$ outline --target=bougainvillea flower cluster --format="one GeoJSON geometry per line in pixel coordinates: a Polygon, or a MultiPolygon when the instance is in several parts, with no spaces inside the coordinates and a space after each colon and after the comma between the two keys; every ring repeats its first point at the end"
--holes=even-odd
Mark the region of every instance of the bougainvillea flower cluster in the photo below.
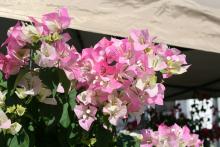
{"type": "Polygon", "coordinates": [[[130,132],[126,130],[122,130],[120,133],[124,134],[137,138],[141,143],[140,147],[201,147],[203,143],[199,138],[200,137],[196,134],[192,134],[187,126],[181,127],[179,125],[175,124],[171,126],[168,126],[164,124],[160,124],[157,131],[154,131],[150,129],[144,129],[138,132],[130,132]]]}
{"type": "MultiPolygon", "coordinates": [[[[74,67],[66,72],[70,80],[71,79],[75,79],[87,89],[79,94],[77,98],[79,105],[74,109],[84,108],[86,105],[88,109],[92,106],[97,108],[103,112],[103,114],[109,116],[109,122],[113,125],[117,126],[118,121],[121,119],[127,119],[131,114],[136,114],[139,118],[144,111],[140,112],[146,105],[163,105],[164,92],[165,88],[161,81],[162,79],[159,80],[157,74],[161,74],[165,78],[169,77],[175,74],[180,74],[186,71],[188,67],[185,59],[185,55],[181,54],[177,49],[169,48],[163,44],[157,44],[153,43],[154,37],[150,37],[147,30],[133,30],[128,38],[122,39],[121,40],[113,38],[109,40],[104,38],[97,43],[94,47],[83,49],[79,61],[75,63],[78,68],[74,67]]],[[[82,113],[87,110],[81,109],[82,113]]],[[[91,124],[90,120],[88,123],[91,124]]]]}
{"type": "Polygon", "coordinates": [[[173,124],[175,125],[169,127],[163,124],[162,124],[158,127],[158,131],[153,131],[149,129],[143,130],[141,132],[143,137],[142,140],[141,147],[150,147],[154,146],[159,147],[169,147],[167,146],[178,147],[183,146],[183,147],[187,146],[191,147],[190,146],[198,147],[202,146],[202,142],[199,138],[199,136],[195,134],[191,134],[189,128],[186,126],[182,127],[182,128],[176,124],[173,124]]]}
{"type": "MultiPolygon", "coordinates": [[[[163,101],[165,88],[163,84],[163,79],[186,72],[188,67],[185,55],[175,48],[170,48],[166,45],[161,43],[154,43],[155,38],[150,35],[147,29],[143,30],[132,30],[127,38],[121,39],[112,38],[110,39],[104,38],[92,47],[83,49],[80,54],[74,46],[69,46],[67,43],[71,38],[69,34],[62,31],[70,25],[70,18],[65,7],[57,12],[44,15],[40,21],[30,16],[30,23],[18,23],[8,31],[8,38],[3,44],[7,49],[6,55],[0,54],[0,69],[4,74],[6,79],[13,75],[17,74],[23,69],[29,67],[29,72],[25,73],[21,79],[16,84],[15,93],[19,99],[24,100],[31,101],[30,97],[35,97],[41,102],[47,103],[49,98],[54,100],[54,93],[44,83],[40,77],[40,70],[46,68],[57,68],[63,71],[68,79],[73,84],[66,90],[62,84],[57,85],[56,92],[61,93],[71,91],[73,87],[78,91],[76,99],[76,104],[73,111],[78,119],[79,124],[84,130],[89,131],[93,123],[99,120],[99,117],[103,116],[107,117],[108,122],[104,122],[104,127],[111,125],[117,127],[121,121],[127,122],[130,117],[135,118],[138,124],[146,106],[151,105],[163,105],[163,101]]],[[[169,144],[171,138],[180,142],[183,134],[188,143],[193,142],[198,138],[189,135],[189,130],[175,126],[168,128],[165,126],[160,126],[157,133],[149,131],[146,131],[143,135],[145,139],[148,134],[152,137],[152,144],[156,140],[158,144],[165,141],[169,144]],[[171,129],[178,129],[172,133],[171,129]],[[194,141],[190,141],[191,137],[193,137],[194,141]],[[166,139],[167,132],[169,136],[166,139]]],[[[4,93],[1,93],[0,129],[11,130],[11,135],[20,130],[21,126],[18,122],[13,124],[6,114],[21,116],[25,113],[26,109],[21,105],[15,105],[4,108],[4,93]]]]}

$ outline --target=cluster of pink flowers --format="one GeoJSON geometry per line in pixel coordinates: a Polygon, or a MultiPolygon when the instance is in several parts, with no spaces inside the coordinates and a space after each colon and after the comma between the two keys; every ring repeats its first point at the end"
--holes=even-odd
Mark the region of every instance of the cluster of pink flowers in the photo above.
{"type": "Polygon", "coordinates": [[[158,131],[153,131],[149,129],[143,130],[141,132],[142,136],[141,141],[142,139],[141,146],[142,147],[153,147],[151,146],[160,147],[193,147],[201,147],[203,143],[196,134],[191,134],[189,128],[186,126],[182,127],[182,128],[176,124],[173,124],[175,125],[169,127],[163,124],[162,124],[158,127],[158,131]]]}
{"type": "Polygon", "coordinates": [[[6,45],[7,51],[7,55],[0,54],[0,69],[4,72],[6,79],[11,75],[17,74],[21,68],[27,65],[30,58],[30,50],[33,50],[34,54],[33,58],[36,64],[42,67],[58,67],[65,68],[69,62],[74,62],[75,59],[78,53],[76,51],[74,47],[70,47],[66,42],[71,38],[67,33],[62,33],[64,29],[68,27],[71,19],[68,15],[67,10],[63,8],[56,12],[43,15],[42,20],[39,21],[31,17],[30,18],[30,23],[22,23],[18,22],[15,26],[10,28],[8,32],[8,39],[4,42],[2,46],[6,45]],[[36,49],[39,44],[41,46],[36,49]]]}
{"type": "Polygon", "coordinates": [[[109,122],[116,127],[120,120],[129,118],[130,116],[134,116],[138,121],[146,105],[163,105],[164,92],[165,88],[163,84],[158,80],[157,73],[161,73],[163,78],[167,78],[175,74],[180,74],[186,71],[188,67],[185,59],[185,55],[181,54],[180,51],[174,48],[169,48],[163,44],[157,44],[153,43],[155,37],[150,36],[147,30],[133,30],[128,38],[122,39],[117,39],[113,38],[110,40],[104,38],[97,43],[94,47],[83,49],[79,62],[76,63],[70,71],[66,72],[70,79],[77,79],[81,86],[85,86],[86,90],[79,94],[77,98],[79,105],[76,106],[74,110],[79,120],[80,124],[85,130],[89,130],[90,126],[95,119],[96,112],[98,109],[102,111],[104,115],[109,115],[109,122]]]}
{"type": "Polygon", "coordinates": [[[68,15],[67,10],[63,8],[57,12],[46,14],[40,21],[30,17],[30,24],[24,23],[18,23],[8,31],[8,38],[3,45],[7,46],[7,55],[0,54],[0,68],[4,73],[7,79],[11,75],[17,74],[21,68],[28,65],[30,57],[32,58],[35,64],[41,67],[55,67],[63,69],[69,80],[77,80],[77,88],[83,88],[86,90],[77,95],[77,104],[74,109],[74,111],[79,120],[80,126],[88,131],[93,122],[97,119],[96,115],[97,111],[101,111],[103,115],[107,115],[109,122],[116,127],[120,120],[126,120],[133,115],[138,121],[146,105],[163,105],[164,92],[165,88],[162,82],[162,78],[167,78],[173,75],[185,73],[188,67],[185,57],[180,51],[174,48],[170,48],[164,44],[154,44],[155,37],[150,36],[147,30],[132,30],[128,38],[122,39],[117,39],[113,38],[109,40],[105,38],[101,39],[94,47],[82,49],[82,53],[78,53],[74,47],[70,47],[66,42],[71,38],[67,33],[63,33],[63,29],[68,27],[71,19],[68,15]],[[158,73],[162,75],[160,80],[158,77],[158,73]],[[33,59],[32,57],[31,50],[33,53],[33,59]]]}

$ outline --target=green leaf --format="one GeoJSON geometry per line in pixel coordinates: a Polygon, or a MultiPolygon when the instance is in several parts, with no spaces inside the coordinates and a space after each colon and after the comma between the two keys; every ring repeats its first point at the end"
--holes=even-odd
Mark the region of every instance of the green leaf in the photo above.
{"type": "Polygon", "coordinates": [[[0,73],[0,81],[4,80],[3,79],[3,75],[1,71],[0,73]]]}
{"type": "Polygon", "coordinates": [[[53,88],[52,91],[52,96],[55,97],[56,95],[58,85],[56,84],[52,81],[53,88]]]}
{"type": "Polygon", "coordinates": [[[55,121],[56,117],[55,119],[55,116],[51,117],[43,117],[44,122],[46,126],[48,126],[52,125],[55,121]]]}
{"type": "Polygon", "coordinates": [[[59,122],[60,122],[61,125],[65,128],[67,128],[70,124],[70,119],[68,111],[69,104],[67,103],[66,102],[63,106],[63,111],[59,122]]]}
{"type": "Polygon", "coordinates": [[[10,141],[9,139],[8,146],[11,147],[17,147],[19,145],[17,137],[17,135],[13,136],[13,137],[10,141]]]}
{"type": "Polygon", "coordinates": [[[67,138],[72,139],[78,135],[79,133],[80,132],[76,131],[76,127],[77,127],[75,123],[76,122],[71,122],[70,132],[68,136],[70,136],[67,138]]]}
{"type": "Polygon", "coordinates": [[[68,101],[71,108],[73,111],[74,106],[75,108],[76,102],[75,100],[77,92],[76,91],[74,88],[73,90],[71,90],[70,94],[69,92],[69,97],[68,101]]]}
{"type": "Polygon", "coordinates": [[[7,88],[7,81],[1,81],[0,84],[1,87],[6,88],[7,88]]]}
{"type": "Polygon", "coordinates": [[[8,142],[8,146],[11,147],[29,147],[29,142],[30,142],[28,134],[24,131],[26,130],[22,130],[22,132],[20,134],[16,135],[14,135],[12,139],[8,142]]]}

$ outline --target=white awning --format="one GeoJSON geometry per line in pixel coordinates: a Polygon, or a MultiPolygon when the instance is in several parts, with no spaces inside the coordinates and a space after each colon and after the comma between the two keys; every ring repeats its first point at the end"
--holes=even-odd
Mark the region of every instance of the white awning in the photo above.
{"type": "Polygon", "coordinates": [[[9,0],[0,0],[0,17],[12,18],[14,19],[27,20],[27,16],[33,16],[39,18],[42,14],[50,12],[62,7],[67,7],[71,16],[74,20],[72,21],[71,28],[87,31],[112,35],[117,36],[126,36],[131,28],[149,28],[151,34],[158,36],[158,40],[169,44],[183,47],[215,52],[220,53],[220,0],[9,0]]]}

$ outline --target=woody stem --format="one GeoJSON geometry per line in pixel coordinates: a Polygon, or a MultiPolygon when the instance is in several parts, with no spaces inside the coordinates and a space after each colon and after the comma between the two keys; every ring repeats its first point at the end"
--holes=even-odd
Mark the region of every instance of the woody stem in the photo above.
{"type": "Polygon", "coordinates": [[[30,48],[30,52],[29,65],[29,69],[32,70],[32,61],[33,63],[32,59],[33,55],[33,50],[34,49],[30,48]]]}

